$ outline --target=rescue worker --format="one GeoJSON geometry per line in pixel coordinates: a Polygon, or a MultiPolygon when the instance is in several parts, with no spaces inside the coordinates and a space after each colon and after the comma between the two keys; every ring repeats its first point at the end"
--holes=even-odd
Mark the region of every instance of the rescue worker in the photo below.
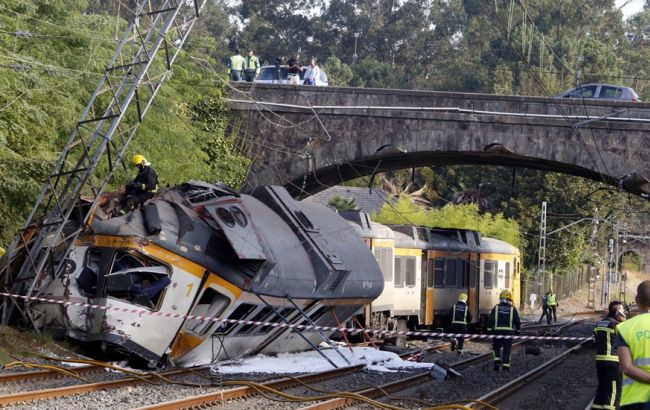
{"type": "Polygon", "coordinates": [[[650,410],[650,329],[650,290],[650,280],[645,280],[638,285],[637,292],[635,299],[639,309],[639,314],[619,324],[616,329],[616,338],[614,346],[618,355],[620,367],[623,373],[622,388],[620,403],[620,410],[650,410]]]}
{"type": "Polygon", "coordinates": [[[234,55],[230,57],[229,61],[228,66],[230,70],[230,81],[242,81],[242,73],[244,69],[245,61],[239,49],[236,49],[234,55]]]}
{"type": "Polygon", "coordinates": [[[2,257],[6,252],[6,250],[2,247],[0,245],[0,257],[2,257]]]}
{"type": "Polygon", "coordinates": [[[553,291],[553,290],[548,291],[550,292],[548,296],[548,322],[550,325],[552,319],[554,323],[557,323],[557,315],[556,310],[559,306],[556,295],[553,291]]]}
{"type": "MultiPolygon", "coordinates": [[[[452,307],[452,322],[449,329],[450,333],[459,333],[466,334],[467,332],[468,325],[473,320],[467,304],[468,297],[466,293],[461,293],[458,298],[458,302],[452,307]]],[[[458,354],[462,354],[464,345],[464,337],[457,337],[455,347],[458,354]]],[[[455,345],[452,341],[452,347],[455,345]]]]}
{"type": "Polygon", "coordinates": [[[615,340],[616,326],[625,320],[625,316],[623,304],[618,301],[614,301],[609,304],[607,314],[597,325],[594,329],[596,350],[596,366],[598,381],[598,386],[592,409],[604,409],[615,410],[620,400],[622,375],[618,365],[619,360],[612,348],[615,340]]]}
{"type": "Polygon", "coordinates": [[[125,205],[122,209],[122,213],[124,213],[132,210],[137,206],[142,204],[147,200],[153,197],[157,191],[159,182],[157,173],[143,155],[137,153],[132,160],[132,166],[138,169],[138,173],[133,182],[126,186],[126,196],[125,205]]]}
{"type": "Polygon", "coordinates": [[[546,316],[547,324],[551,324],[548,306],[548,297],[551,291],[547,291],[544,296],[543,295],[542,302],[540,307],[542,310],[542,314],[538,322],[539,323],[541,323],[546,316]]]}
{"type": "Polygon", "coordinates": [[[249,55],[245,58],[244,67],[245,82],[253,82],[259,73],[261,68],[260,63],[258,57],[254,55],[254,51],[249,49],[248,54],[249,55]]]}
{"type": "MultiPolygon", "coordinates": [[[[494,335],[512,335],[520,330],[521,323],[519,314],[517,310],[512,304],[512,293],[508,290],[504,290],[499,294],[500,302],[492,310],[487,323],[487,328],[490,333],[494,335]]],[[[510,371],[510,361],[512,342],[512,338],[493,338],[493,355],[494,371],[499,371],[500,367],[507,371],[510,371]],[[500,352],[503,347],[503,353],[500,352]]]]}

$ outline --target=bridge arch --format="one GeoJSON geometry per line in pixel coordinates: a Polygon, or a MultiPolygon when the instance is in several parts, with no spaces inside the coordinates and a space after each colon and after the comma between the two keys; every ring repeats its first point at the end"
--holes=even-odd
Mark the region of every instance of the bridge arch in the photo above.
{"type": "Polygon", "coordinates": [[[296,196],[307,196],[345,180],[382,171],[441,164],[485,164],[524,167],[566,173],[609,183],[647,198],[650,191],[650,104],[597,101],[553,100],[546,98],[418,91],[312,87],[256,84],[238,86],[240,91],[232,94],[232,107],[241,117],[240,138],[249,141],[254,163],[243,190],[266,184],[283,184],[296,196]]]}

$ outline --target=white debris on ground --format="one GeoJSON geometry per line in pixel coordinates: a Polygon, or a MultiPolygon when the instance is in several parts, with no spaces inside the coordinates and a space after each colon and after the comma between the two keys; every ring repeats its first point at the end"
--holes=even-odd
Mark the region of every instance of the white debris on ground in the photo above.
{"type": "MultiPolygon", "coordinates": [[[[297,353],[285,353],[274,356],[268,356],[260,355],[245,359],[241,362],[217,365],[213,366],[212,370],[221,374],[244,373],[259,373],[282,374],[316,372],[330,370],[334,367],[316,351],[297,353]]],[[[428,369],[432,367],[433,363],[420,363],[403,360],[396,353],[382,351],[367,347],[353,347],[351,352],[349,348],[338,350],[350,361],[350,365],[364,365],[370,370],[384,372],[393,372],[406,369],[428,369]]],[[[335,350],[322,350],[324,354],[339,367],[349,366],[335,350]]]]}

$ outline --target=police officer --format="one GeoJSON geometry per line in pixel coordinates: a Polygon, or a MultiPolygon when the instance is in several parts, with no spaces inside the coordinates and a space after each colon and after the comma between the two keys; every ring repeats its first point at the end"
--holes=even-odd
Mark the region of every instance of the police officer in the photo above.
{"type": "Polygon", "coordinates": [[[549,325],[552,318],[554,323],[557,323],[557,315],[556,310],[559,306],[556,295],[553,291],[554,290],[550,290],[550,292],[548,295],[548,324],[549,322],[549,325]]]}
{"type": "MultiPolygon", "coordinates": [[[[458,298],[458,302],[452,307],[452,322],[449,331],[452,333],[459,333],[466,334],[468,325],[473,320],[467,304],[468,297],[466,293],[461,293],[458,298]]],[[[464,338],[458,336],[456,348],[458,354],[463,354],[464,338]]]]}
{"type": "Polygon", "coordinates": [[[617,351],[620,367],[623,373],[622,392],[620,403],[620,410],[650,410],[650,312],[650,280],[645,280],[638,285],[636,299],[640,314],[619,324],[616,329],[617,333],[614,345],[617,351]]]}
{"type": "Polygon", "coordinates": [[[159,182],[157,173],[143,155],[137,154],[133,157],[132,166],[138,169],[138,173],[133,182],[126,186],[126,203],[122,210],[122,213],[133,210],[136,205],[142,204],[147,200],[153,197],[157,191],[159,182]]]}
{"type": "MultiPolygon", "coordinates": [[[[512,335],[520,330],[521,323],[518,311],[512,304],[512,293],[508,290],[504,290],[499,294],[500,302],[492,310],[487,323],[487,328],[490,333],[496,335],[512,335]]],[[[510,371],[510,361],[512,342],[512,338],[493,338],[493,355],[494,371],[499,371],[501,365],[505,371],[510,371]],[[503,352],[501,355],[501,348],[503,348],[503,352]]]]}
{"type": "Polygon", "coordinates": [[[230,81],[241,81],[242,77],[242,73],[244,69],[245,62],[244,58],[241,54],[239,49],[236,49],[234,55],[230,57],[229,61],[228,66],[230,70],[230,81]]]}
{"type": "Polygon", "coordinates": [[[609,304],[608,313],[597,325],[594,329],[596,350],[596,366],[598,378],[598,387],[592,407],[592,409],[604,409],[615,410],[620,400],[621,390],[621,380],[622,376],[618,365],[619,361],[618,357],[612,349],[615,340],[616,326],[626,319],[623,304],[618,301],[614,301],[609,304]]]}
{"type": "Polygon", "coordinates": [[[249,49],[248,54],[245,60],[244,69],[245,78],[246,82],[253,82],[255,78],[256,78],[260,71],[260,63],[258,57],[254,55],[254,51],[249,49]]]}

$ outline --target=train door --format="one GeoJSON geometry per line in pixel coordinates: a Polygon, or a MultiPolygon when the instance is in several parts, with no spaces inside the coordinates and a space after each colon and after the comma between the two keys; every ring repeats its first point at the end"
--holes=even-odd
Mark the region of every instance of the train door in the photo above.
{"type": "Polygon", "coordinates": [[[479,316],[480,293],[479,288],[479,271],[480,273],[479,264],[480,262],[478,253],[468,253],[469,273],[469,284],[468,288],[469,308],[471,314],[474,320],[478,320],[479,316]]]}
{"type": "Polygon", "coordinates": [[[513,283],[512,287],[513,299],[513,304],[519,308],[521,307],[521,287],[520,266],[520,262],[518,257],[514,255],[513,262],[513,283]]]}
{"type": "Polygon", "coordinates": [[[419,315],[421,324],[428,325],[432,325],[432,315],[428,315],[427,304],[426,306],[427,297],[427,293],[433,286],[433,269],[429,270],[429,265],[433,265],[431,260],[431,264],[428,257],[428,251],[424,250],[423,249],[421,257],[421,265],[420,270],[421,274],[420,281],[420,315],[419,315]]]}

